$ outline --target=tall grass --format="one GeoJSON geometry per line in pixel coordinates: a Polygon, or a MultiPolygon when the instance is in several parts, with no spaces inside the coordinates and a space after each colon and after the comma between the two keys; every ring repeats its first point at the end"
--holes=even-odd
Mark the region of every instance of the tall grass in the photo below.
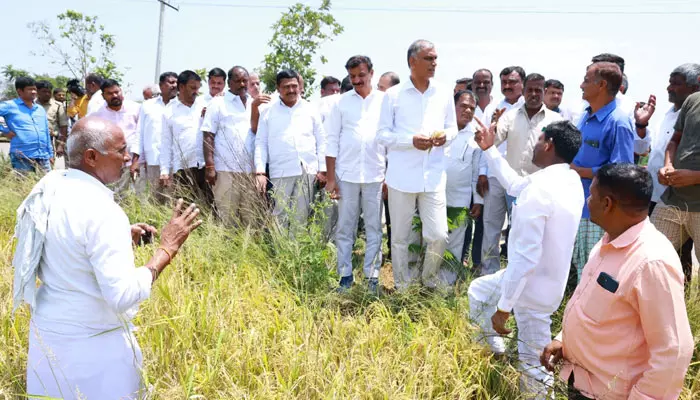
{"type": "MultiPolygon", "coordinates": [[[[335,294],[335,251],[320,239],[323,234],[319,223],[303,235],[290,239],[278,232],[259,229],[225,229],[208,216],[204,224],[192,236],[176,259],[155,284],[151,299],[143,304],[135,323],[139,328],[136,335],[144,354],[144,378],[156,399],[338,399],[518,399],[516,370],[507,363],[494,361],[473,340],[475,332],[469,321],[465,282],[448,298],[416,290],[375,296],[359,285],[346,294],[335,294]]],[[[0,164],[0,258],[4,266],[0,270],[0,398],[15,398],[24,394],[29,312],[24,307],[11,319],[10,314],[12,298],[12,238],[16,208],[34,182],[16,179],[0,164]]],[[[168,208],[127,200],[124,206],[132,221],[149,221],[161,225],[170,217],[168,208]]],[[[687,400],[700,397],[700,367],[692,367],[682,399],[687,400]]],[[[700,329],[700,307],[696,290],[689,297],[689,311],[695,333],[700,329]]],[[[155,248],[149,246],[136,249],[137,264],[145,263],[155,248]]],[[[390,273],[383,269],[381,278],[389,281],[390,273]]]]}

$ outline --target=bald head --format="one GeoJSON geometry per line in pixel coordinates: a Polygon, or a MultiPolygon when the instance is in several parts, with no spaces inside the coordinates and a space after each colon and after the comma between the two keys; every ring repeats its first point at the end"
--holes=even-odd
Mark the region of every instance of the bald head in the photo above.
{"type": "Polygon", "coordinates": [[[72,129],[67,142],[68,167],[81,170],[95,177],[105,184],[113,182],[119,179],[124,163],[130,160],[126,150],[126,142],[123,131],[113,123],[97,117],[86,117],[78,121],[72,129]]]}

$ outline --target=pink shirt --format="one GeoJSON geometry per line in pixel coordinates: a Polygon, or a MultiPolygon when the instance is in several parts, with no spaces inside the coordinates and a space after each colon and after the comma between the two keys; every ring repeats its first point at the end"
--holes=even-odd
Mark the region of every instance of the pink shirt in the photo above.
{"type": "Polygon", "coordinates": [[[562,341],[565,363],[560,376],[565,380],[574,372],[575,386],[584,395],[598,399],[678,399],[692,355],[694,343],[689,324],[684,299],[684,279],[679,258],[669,241],[647,219],[628,230],[611,242],[607,233],[593,249],[578,286],[565,311],[562,332],[558,338],[562,341]],[[614,294],[596,282],[601,272],[606,272],[620,284],[614,294]]]}
{"type": "Polygon", "coordinates": [[[134,153],[138,154],[140,151],[140,140],[137,129],[141,105],[133,101],[124,99],[120,111],[114,111],[105,104],[101,108],[90,115],[107,120],[117,125],[123,130],[127,144],[129,153],[134,153]]]}

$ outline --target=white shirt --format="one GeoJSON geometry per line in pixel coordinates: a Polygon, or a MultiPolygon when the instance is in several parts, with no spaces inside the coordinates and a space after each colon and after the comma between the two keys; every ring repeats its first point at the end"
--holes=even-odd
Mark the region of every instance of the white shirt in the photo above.
{"type": "Polygon", "coordinates": [[[457,135],[446,149],[445,154],[447,159],[446,180],[446,203],[448,207],[470,207],[473,193],[475,204],[483,204],[483,199],[475,190],[479,172],[479,168],[482,152],[475,140],[475,135],[474,122],[471,122],[463,129],[459,131],[457,135]]]}
{"type": "Polygon", "coordinates": [[[410,79],[405,82],[394,86],[387,91],[383,101],[377,141],[388,150],[388,165],[386,182],[389,187],[407,193],[432,192],[444,191],[446,182],[444,147],[449,144],[456,135],[457,131],[453,91],[431,79],[428,89],[423,93],[417,90],[410,79]],[[431,136],[435,131],[444,131],[447,141],[445,146],[435,147],[425,151],[416,149],[413,144],[413,135],[431,136]]]}
{"type": "Polygon", "coordinates": [[[170,105],[176,100],[172,98],[166,106],[161,96],[143,102],[140,110],[138,130],[140,146],[140,162],[148,165],[155,166],[160,165],[160,148],[162,140],[163,122],[163,115],[167,106],[170,105]]]}
{"type": "Polygon", "coordinates": [[[214,154],[215,170],[220,171],[246,173],[253,173],[253,158],[255,137],[250,127],[252,98],[248,95],[245,106],[239,96],[227,91],[224,95],[213,99],[209,104],[201,128],[202,132],[209,132],[214,134],[214,154]]]}
{"type": "Polygon", "coordinates": [[[139,154],[141,146],[140,143],[140,136],[137,130],[138,126],[141,105],[125,98],[119,111],[115,111],[108,107],[106,103],[98,110],[91,115],[97,117],[104,119],[113,123],[120,127],[124,133],[127,144],[127,149],[129,153],[139,154]]]}
{"type": "Polygon", "coordinates": [[[335,167],[335,173],[339,180],[355,183],[364,183],[383,182],[386,168],[386,150],[376,141],[383,100],[386,94],[378,90],[372,90],[364,100],[354,89],[339,96],[339,99],[332,108],[324,126],[327,130],[327,156],[336,158],[335,167]]]}
{"type": "Polygon", "coordinates": [[[563,120],[562,116],[558,113],[550,110],[543,104],[538,112],[531,119],[528,115],[525,103],[519,107],[512,109],[501,117],[497,129],[497,136],[496,143],[499,144],[503,141],[507,144],[507,149],[505,157],[511,167],[521,176],[525,176],[540,169],[532,163],[534,148],[545,127],[554,122],[563,120]]]}
{"type": "Polygon", "coordinates": [[[675,110],[675,106],[671,106],[660,123],[652,133],[648,131],[647,135],[651,137],[651,151],[649,157],[647,168],[652,177],[653,183],[653,188],[652,201],[657,202],[661,201],[660,197],[665,191],[667,186],[659,183],[658,178],[658,172],[665,164],[665,156],[666,148],[675,131],[675,124],[681,109],[675,110]]]}
{"type": "Polygon", "coordinates": [[[98,111],[103,107],[106,106],[106,102],[103,97],[101,90],[97,90],[90,98],[88,102],[86,116],[98,111]]]}
{"type": "Polygon", "coordinates": [[[493,146],[483,154],[489,159],[489,167],[509,195],[517,197],[513,204],[511,229],[508,245],[508,265],[502,278],[502,289],[498,307],[501,311],[510,311],[516,306],[549,313],[557,310],[563,297],[582,208],[584,203],[584,194],[579,175],[565,163],[553,165],[521,178],[508,164],[493,146]]]}
{"type": "Polygon", "coordinates": [[[152,275],[147,268],[135,268],[129,219],[124,212],[113,200],[113,193],[95,178],[79,170],[69,169],[65,173],[62,185],[57,189],[51,208],[39,272],[39,277],[42,283],[37,293],[37,303],[32,317],[39,327],[59,334],[87,336],[122,327],[135,316],[138,304],[150,296],[152,275]]]}
{"type": "Polygon", "coordinates": [[[316,107],[300,98],[290,109],[282,100],[271,102],[270,106],[261,113],[255,143],[255,164],[256,172],[265,172],[266,163],[269,163],[270,178],[278,178],[299,176],[304,173],[313,174],[326,171],[325,159],[326,147],[325,135],[321,120],[316,107]]]}
{"type": "MultiPolygon", "coordinates": [[[[490,125],[492,116],[496,108],[496,104],[492,101],[482,110],[477,103],[475,110],[474,117],[479,119],[484,125],[488,127],[490,125]]],[[[481,157],[480,160],[479,175],[486,175],[488,172],[488,165],[487,161],[485,157],[481,157]]],[[[502,145],[504,149],[505,153],[505,147],[506,146],[502,145]]]]}
{"type": "Polygon", "coordinates": [[[334,106],[340,99],[341,95],[339,94],[334,94],[320,98],[316,104],[321,119],[324,124],[330,115],[331,111],[334,106]]]}
{"type": "MultiPolygon", "coordinates": [[[[497,110],[506,109],[502,117],[506,115],[510,111],[518,107],[522,106],[525,102],[524,96],[521,96],[516,103],[512,104],[508,102],[505,98],[501,100],[495,108],[496,109],[490,110],[492,115],[494,111],[497,110]]],[[[507,141],[503,141],[505,142],[500,143],[497,147],[502,156],[506,157],[507,151],[507,141]]],[[[496,177],[492,174],[488,173],[488,177],[496,177]]],[[[488,119],[490,125],[491,119],[491,115],[490,115],[488,119]]],[[[485,123],[486,127],[490,126],[485,123]]]]}
{"type": "Polygon", "coordinates": [[[163,114],[163,132],[160,162],[161,175],[169,175],[182,169],[191,168],[199,168],[204,165],[203,144],[203,135],[200,129],[202,119],[201,116],[205,103],[196,100],[190,108],[174,98],[163,114]]]}

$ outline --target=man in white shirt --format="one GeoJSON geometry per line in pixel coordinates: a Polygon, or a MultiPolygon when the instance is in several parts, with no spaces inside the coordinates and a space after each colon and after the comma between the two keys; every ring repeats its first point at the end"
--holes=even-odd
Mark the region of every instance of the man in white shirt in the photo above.
{"type": "Polygon", "coordinates": [[[475,130],[473,126],[474,113],[478,103],[477,98],[471,91],[458,91],[454,96],[456,110],[458,133],[445,152],[447,159],[446,203],[448,216],[456,227],[449,232],[447,249],[455,259],[455,263],[441,272],[442,279],[448,286],[452,286],[458,277],[454,267],[462,268],[463,258],[471,242],[472,219],[477,220],[481,215],[483,203],[483,199],[476,191],[477,179],[479,174],[480,162],[482,152],[475,141],[475,130]]]}
{"type": "Polygon", "coordinates": [[[163,133],[160,157],[161,184],[166,187],[173,185],[175,190],[183,195],[191,198],[193,196],[209,205],[213,203],[213,196],[210,185],[206,182],[205,175],[203,146],[203,135],[200,129],[205,102],[196,98],[201,87],[201,78],[194,72],[190,70],[185,70],[178,75],[177,85],[178,89],[178,99],[167,107],[163,115],[163,133]]]}
{"type": "Polygon", "coordinates": [[[526,177],[514,170],[495,148],[497,120],[488,129],[482,123],[476,139],[489,163],[489,168],[509,194],[518,198],[513,206],[512,225],[510,236],[508,264],[506,268],[473,281],[468,290],[471,318],[479,324],[488,343],[495,354],[504,354],[506,349],[503,339],[495,334],[506,335],[511,332],[504,327],[512,311],[515,315],[518,331],[518,349],[521,372],[521,393],[527,398],[545,399],[553,378],[539,363],[540,350],[551,341],[551,316],[559,307],[563,297],[568,276],[570,263],[585,195],[578,174],[569,167],[581,144],[581,134],[569,121],[559,121],[551,124],[541,133],[533,151],[532,162],[540,170],[526,177]]]}
{"type": "Polygon", "coordinates": [[[265,193],[268,180],[266,172],[266,165],[269,161],[269,179],[272,183],[275,203],[273,212],[283,229],[289,228],[291,223],[292,231],[305,226],[310,210],[314,185],[317,180],[322,188],[326,181],[326,165],[325,161],[326,141],[322,123],[316,107],[300,98],[300,85],[299,74],[292,70],[283,70],[277,74],[276,79],[279,101],[272,102],[261,114],[256,135],[254,160],[258,191],[265,193]],[[295,223],[290,221],[288,214],[291,210],[294,214],[295,223]]]}
{"type": "Polygon", "coordinates": [[[446,248],[448,234],[445,193],[446,173],[446,162],[443,146],[456,136],[457,131],[454,102],[451,87],[446,87],[432,80],[437,64],[437,54],[434,44],[425,40],[416,40],[408,49],[407,59],[411,72],[410,80],[388,90],[383,102],[377,141],[388,150],[388,166],[386,180],[388,188],[392,227],[392,263],[395,287],[402,291],[418,279],[418,268],[409,267],[409,248],[412,229],[412,220],[418,203],[424,241],[427,245],[421,280],[426,287],[435,288],[441,286],[438,275],[446,248]]]}
{"type": "Polygon", "coordinates": [[[159,96],[161,94],[160,89],[158,85],[150,84],[146,86],[145,86],[142,92],[143,97],[144,101],[146,101],[154,98],[159,96]]]}
{"type": "Polygon", "coordinates": [[[247,70],[240,66],[235,66],[228,71],[228,83],[229,89],[222,97],[218,97],[210,103],[201,128],[204,135],[204,155],[206,167],[206,180],[213,188],[214,199],[218,214],[225,225],[231,226],[235,223],[242,227],[251,223],[255,207],[258,203],[255,194],[255,183],[252,177],[253,168],[254,136],[250,128],[250,106],[253,100],[247,93],[249,75],[247,70]]]}
{"type": "Polygon", "coordinates": [[[545,82],[544,103],[548,109],[549,109],[560,114],[565,120],[572,121],[572,117],[571,113],[568,109],[561,106],[564,92],[564,85],[558,80],[554,79],[550,79],[545,82]]]}
{"type": "Polygon", "coordinates": [[[163,116],[165,109],[177,95],[177,74],[174,72],[163,72],[159,78],[159,88],[162,95],[146,101],[142,104],[139,119],[138,129],[140,148],[140,159],[143,167],[141,173],[145,178],[150,188],[150,195],[159,201],[164,201],[164,194],[160,189],[160,149],[162,140],[163,124],[163,116]]]}
{"type": "MultiPolygon", "coordinates": [[[[700,64],[688,63],[675,68],[671,73],[669,79],[669,84],[667,89],[669,102],[673,103],[665,114],[663,120],[658,123],[655,129],[648,132],[651,139],[651,149],[647,167],[653,182],[653,190],[649,213],[650,217],[657,204],[662,203],[661,197],[668,187],[659,182],[658,171],[665,166],[665,157],[666,149],[675,131],[675,125],[682,106],[687,97],[700,90],[700,64]]],[[[692,275],[692,258],[693,240],[689,237],[681,249],[679,254],[685,275],[686,283],[691,281],[692,275]]],[[[637,114],[641,114],[642,123],[647,124],[653,112],[653,108],[649,111],[637,110],[637,114]]]]}
{"type": "MultiPolygon", "coordinates": [[[[84,398],[95,399],[141,399],[146,391],[142,379],[142,354],[133,332],[134,326],[131,321],[138,311],[138,305],[150,296],[153,283],[176,254],[189,235],[201,222],[198,218],[199,211],[194,204],[183,210],[182,200],[177,202],[172,220],[160,232],[160,246],[144,267],[135,268],[133,247],[146,232],[153,234],[156,229],[144,224],[130,225],[126,214],[114,201],[114,194],[105,186],[118,180],[125,162],[130,160],[127,142],[121,129],[114,124],[93,116],[82,119],[74,126],[67,144],[69,169],[46,176],[37,186],[48,185],[47,180],[54,180],[51,193],[45,192],[41,196],[51,196],[38,268],[38,276],[41,281],[32,306],[27,363],[27,393],[31,395],[70,399],[84,398]]],[[[35,279],[28,284],[35,285],[35,279]]]]}
{"type": "MultiPolygon", "coordinates": [[[[507,237],[503,251],[500,247],[501,232],[505,222],[506,215],[510,216],[511,205],[513,199],[508,197],[504,189],[492,173],[489,173],[486,164],[486,159],[482,157],[482,167],[480,172],[481,176],[486,172],[488,185],[482,184],[478,187],[485,191],[483,216],[484,230],[482,245],[482,256],[481,260],[482,274],[490,274],[500,269],[500,256],[507,254],[507,237]]],[[[501,89],[504,99],[494,107],[494,111],[501,110],[506,113],[523,105],[525,101],[523,95],[523,83],[526,77],[524,69],[518,66],[504,68],[500,73],[501,89]]],[[[507,141],[503,141],[497,147],[505,158],[507,147],[507,141]]],[[[486,120],[490,122],[493,113],[485,113],[486,120]]],[[[477,112],[476,118],[480,119],[477,112]]],[[[480,182],[484,180],[480,177],[480,182]]]]}
{"type": "Polygon", "coordinates": [[[139,194],[143,192],[145,184],[139,173],[139,162],[140,158],[139,154],[141,146],[139,134],[137,129],[138,125],[141,106],[135,102],[124,98],[122,90],[118,82],[112,79],[108,79],[103,81],[101,88],[101,92],[103,99],[103,107],[89,115],[92,115],[104,119],[113,123],[120,127],[126,138],[131,161],[127,162],[121,177],[115,185],[115,191],[118,196],[123,196],[133,183],[135,192],[139,194]]]}
{"type": "Polygon", "coordinates": [[[101,76],[97,74],[92,73],[85,76],[85,87],[87,95],[89,100],[88,102],[86,116],[91,114],[99,110],[105,105],[105,101],[102,95],[101,87],[104,80],[101,76]]]}
{"type": "Polygon", "coordinates": [[[200,97],[199,101],[203,101],[204,107],[206,112],[206,108],[213,99],[220,96],[223,96],[226,84],[226,73],[222,69],[217,67],[209,71],[208,76],[207,85],[208,83],[208,90],[205,94],[200,97]]]}
{"type": "Polygon", "coordinates": [[[360,214],[362,212],[366,234],[366,243],[364,263],[364,272],[370,291],[376,291],[382,259],[382,226],[381,222],[382,188],[386,165],[385,149],[376,141],[384,93],[373,89],[371,83],[373,73],[372,62],[368,56],[352,56],[345,65],[355,90],[344,93],[335,104],[326,123],[328,142],[326,160],[328,171],[328,182],[326,189],[330,194],[331,198],[338,199],[338,222],[335,228],[335,239],[338,252],[338,271],[341,289],[349,289],[353,284],[352,263],[352,254],[360,214]]]}

